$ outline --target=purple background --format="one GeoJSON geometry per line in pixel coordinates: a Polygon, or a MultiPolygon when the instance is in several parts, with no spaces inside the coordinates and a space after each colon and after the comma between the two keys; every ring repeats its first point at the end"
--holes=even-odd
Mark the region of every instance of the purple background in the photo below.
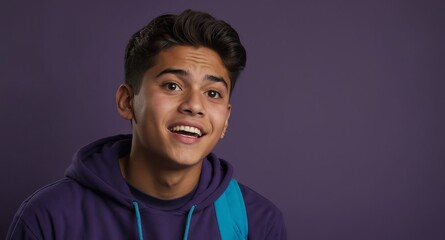
{"type": "Polygon", "coordinates": [[[238,83],[232,100],[233,112],[227,136],[216,149],[216,153],[235,164],[237,178],[272,200],[284,213],[290,239],[445,239],[445,6],[444,1],[293,1],[183,1],[42,1],[20,0],[2,2],[0,9],[1,148],[0,188],[1,192],[0,237],[4,235],[19,204],[37,188],[61,177],[77,148],[100,137],[129,132],[129,124],[118,116],[114,103],[115,88],[123,81],[123,60],[124,48],[130,35],[154,17],[163,13],[177,13],[186,8],[207,11],[233,25],[239,32],[248,52],[248,64],[238,83]]]}

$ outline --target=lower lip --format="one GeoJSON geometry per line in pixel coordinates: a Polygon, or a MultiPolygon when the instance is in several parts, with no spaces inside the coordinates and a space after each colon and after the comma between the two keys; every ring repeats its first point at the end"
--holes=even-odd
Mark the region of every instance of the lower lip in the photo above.
{"type": "Polygon", "coordinates": [[[193,137],[189,136],[181,135],[182,134],[172,133],[171,131],[171,133],[175,139],[179,141],[180,142],[187,144],[193,144],[199,142],[200,138],[193,137]]]}

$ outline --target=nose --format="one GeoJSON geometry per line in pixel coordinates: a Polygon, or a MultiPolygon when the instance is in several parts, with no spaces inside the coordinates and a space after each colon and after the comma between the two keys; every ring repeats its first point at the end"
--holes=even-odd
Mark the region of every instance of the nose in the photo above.
{"type": "Polygon", "coordinates": [[[181,104],[179,106],[179,111],[182,113],[192,116],[204,116],[205,114],[205,110],[203,102],[203,95],[198,92],[197,92],[192,91],[187,94],[186,94],[182,100],[181,104]]]}

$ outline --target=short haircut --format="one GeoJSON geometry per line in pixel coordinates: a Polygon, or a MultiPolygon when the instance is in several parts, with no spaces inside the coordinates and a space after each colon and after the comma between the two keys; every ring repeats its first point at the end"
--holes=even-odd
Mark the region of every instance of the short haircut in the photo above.
{"type": "Polygon", "coordinates": [[[245,49],[241,43],[237,32],[226,22],[216,19],[207,13],[187,10],[178,15],[163,15],[154,19],[140,30],[133,34],[128,43],[125,54],[125,82],[132,87],[136,95],[139,91],[144,73],[150,68],[156,64],[156,57],[162,51],[174,46],[182,46],[205,47],[217,52],[229,74],[231,85],[230,94],[233,89],[240,72],[244,69],[246,62],[246,53],[245,49]]]}

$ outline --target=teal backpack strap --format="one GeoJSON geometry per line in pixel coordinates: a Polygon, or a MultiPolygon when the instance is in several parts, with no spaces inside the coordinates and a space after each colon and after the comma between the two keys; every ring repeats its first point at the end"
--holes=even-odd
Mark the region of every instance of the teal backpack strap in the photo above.
{"type": "Polygon", "coordinates": [[[246,209],[243,197],[239,186],[236,180],[232,179],[224,193],[215,201],[214,205],[221,238],[223,240],[247,240],[248,232],[248,225],[246,209]]]}

